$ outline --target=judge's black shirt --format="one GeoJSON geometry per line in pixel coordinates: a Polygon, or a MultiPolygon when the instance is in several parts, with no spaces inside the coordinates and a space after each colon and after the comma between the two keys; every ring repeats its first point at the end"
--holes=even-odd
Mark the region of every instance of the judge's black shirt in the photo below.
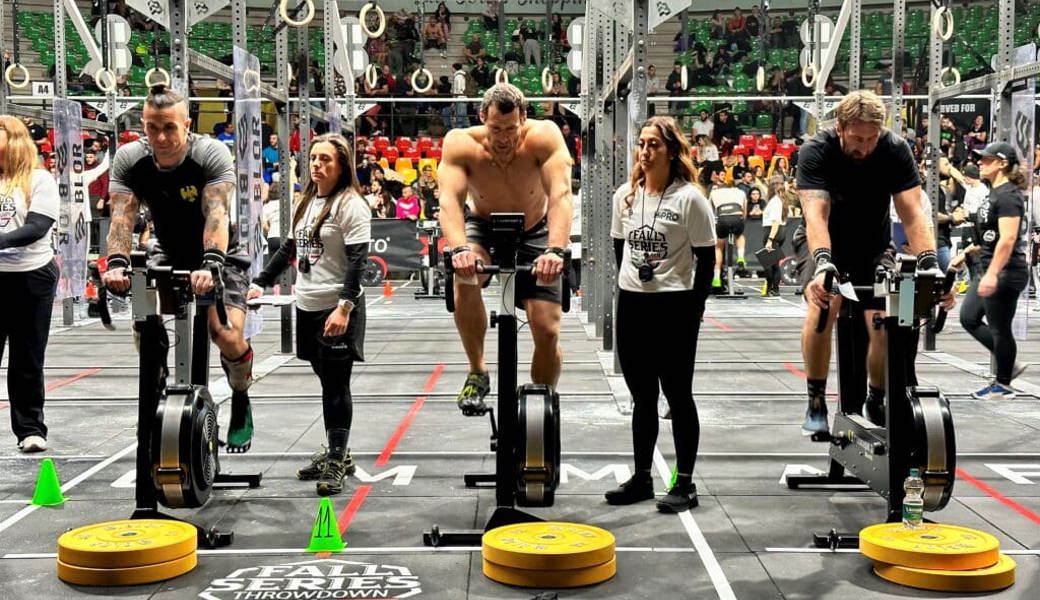
{"type": "Polygon", "coordinates": [[[976,217],[977,230],[979,234],[980,256],[983,269],[988,269],[993,258],[996,246],[1000,236],[999,219],[1003,217],[1018,217],[1020,221],[1015,244],[1011,254],[1003,270],[1027,270],[1026,243],[1025,197],[1023,192],[1011,182],[1006,182],[992,190],[986,200],[981,204],[976,217]]]}
{"type": "MultiPolygon", "coordinates": [[[[187,152],[183,161],[174,168],[161,168],[155,163],[151,147],[144,138],[120,147],[112,162],[110,177],[110,193],[132,193],[150,212],[157,240],[170,265],[178,269],[198,269],[202,261],[205,218],[202,208],[204,190],[207,186],[225,182],[235,185],[235,174],[232,157],[226,146],[217,140],[189,134],[187,152]]],[[[239,243],[237,228],[233,227],[229,218],[228,260],[248,270],[249,258],[244,247],[239,243]]]]}
{"type": "Polygon", "coordinates": [[[844,154],[836,130],[829,129],[819,133],[800,148],[797,175],[798,190],[825,190],[832,200],[828,224],[833,260],[841,272],[848,273],[856,284],[872,281],[877,259],[888,249],[891,239],[890,203],[893,195],[920,186],[921,182],[911,151],[906,141],[884,128],[875,149],[864,161],[856,162],[844,154]]]}

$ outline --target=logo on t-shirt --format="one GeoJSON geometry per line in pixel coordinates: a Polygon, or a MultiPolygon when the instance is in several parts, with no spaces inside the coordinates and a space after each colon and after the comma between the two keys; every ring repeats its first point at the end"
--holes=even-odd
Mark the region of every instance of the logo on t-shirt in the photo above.
{"type": "Polygon", "coordinates": [[[309,235],[309,229],[305,228],[300,228],[297,232],[296,237],[298,250],[297,254],[300,260],[306,260],[310,266],[314,266],[324,253],[324,246],[319,235],[313,236],[309,235]]]}
{"type": "Polygon", "coordinates": [[[0,228],[5,228],[14,217],[16,213],[16,209],[15,198],[8,196],[0,197],[0,228]]]}
{"type": "Polygon", "coordinates": [[[629,246],[632,258],[637,264],[655,264],[668,256],[668,245],[664,234],[647,225],[644,225],[631,231],[628,237],[629,246]]]}
{"type": "Polygon", "coordinates": [[[186,186],[180,188],[180,195],[182,199],[187,202],[193,202],[197,199],[198,195],[198,189],[194,186],[186,186]]]}
{"type": "Polygon", "coordinates": [[[983,234],[983,241],[987,243],[987,244],[995,242],[997,238],[997,232],[993,230],[986,230],[983,234]]]}
{"type": "Polygon", "coordinates": [[[679,221],[680,215],[676,212],[668,208],[662,208],[655,213],[655,218],[661,221],[675,223],[679,221]]]}

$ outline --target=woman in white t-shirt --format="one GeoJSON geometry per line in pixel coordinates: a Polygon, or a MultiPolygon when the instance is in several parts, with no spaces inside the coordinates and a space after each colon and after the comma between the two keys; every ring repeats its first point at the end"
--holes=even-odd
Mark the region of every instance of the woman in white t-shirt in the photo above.
{"type": "Polygon", "coordinates": [[[651,470],[658,429],[657,401],[661,389],[670,407],[677,462],[677,482],[657,504],[658,511],[682,512],[699,504],[692,478],[699,441],[699,420],[691,390],[698,335],[714,267],[715,227],[713,210],[696,184],[689,144],[675,120],[670,117],[652,117],[641,127],[631,178],[613,195],[611,232],[618,266],[617,351],[624,377],[634,403],[632,428],[636,474],[620,487],[605,494],[609,504],[622,505],[655,498],[651,470]]]}
{"type": "Polygon", "coordinates": [[[352,419],[352,400],[349,386],[353,362],[364,360],[365,306],[361,277],[366,263],[371,235],[371,208],[361,194],[352,165],[353,159],[348,142],[339,134],[325,134],[314,139],[310,148],[309,179],[294,209],[289,236],[250,288],[247,298],[259,297],[289,265],[292,259],[297,258],[297,277],[295,285],[297,327],[296,356],[309,362],[321,381],[324,421],[329,448],[313,457],[311,464],[296,472],[300,480],[317,480],[316,489],[320,496],[342,493],[344,479],[356,469],[347,446],[352,419]]]}
{"type": "Polygon", "coordinates": [[[46,171],[38,167],[37,150],[24,123],[14,116],[0,115],[0,314],[0,357],[8,341],[10,345],[9,363],[6,375],[13,431],[22,452],[39,452],[47,449],[47,428],[44,422],[44,391],[43,366],[58,275],[49,233],[59,214],[59,195],[55,179],[46,171]]]}
{"type": "MultiPolygon", "coordinates": [[[[785,183],[782,177],[777,176],[770,179],[769,184],[769,197],[762,215],[762,228],[766,235],[763,246],[766,250],[771,251],[775,248],[781,248],[785,240],[786,228],[786,222],[789,210],[783,191],[785,183]]],[[[778,262],[770,267],[767,279],[767,287],[762,296],[773,297],[780,297],[781,268],[778,262]]]]}

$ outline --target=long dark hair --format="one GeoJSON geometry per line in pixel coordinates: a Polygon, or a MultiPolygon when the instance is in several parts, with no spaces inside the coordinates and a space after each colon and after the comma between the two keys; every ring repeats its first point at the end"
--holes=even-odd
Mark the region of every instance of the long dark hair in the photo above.
{"type": "MultiPolygon", "coordinates": [[[[641,125],[640,130],[650,127],[654,127],[663,140],[669,152],[672,156],[669,171],[669,179],[666,187],[672,184],[677,178],[694,184],[698,181],[691,156],[692,150],[690,144],[674,118],[667,116],[655,116],[648,119],[641,125]]],[[[633,166],[630,179],[630,190],[625,200],[626,208],[630,209],[634,198],[636,188],[645,182],[645,174],[638,160],[633,160],[633,166]]]]}
{"type": "MultiPolygon", "coordinates": [[[[319,213],[312,229],[313,232],[319,232],[324,222],[328,217],[334,204],[333,199],[349,188],[353,191],[355,196],[361,198],[361,191],[356,178],[354,167],[353,154],[347,141],[342,135],[329,133],[321,135],[313,139],[311,143],[311,148],[320,143],[327,143],[333,146],[341,171],[338,179],[326,202],[319,213]]],[[[318,187],[312,178],[308,177],[299,201],[294,212],[292,226],[294,230],[306,213],[312,201],[318,194],[318,187]]]]}

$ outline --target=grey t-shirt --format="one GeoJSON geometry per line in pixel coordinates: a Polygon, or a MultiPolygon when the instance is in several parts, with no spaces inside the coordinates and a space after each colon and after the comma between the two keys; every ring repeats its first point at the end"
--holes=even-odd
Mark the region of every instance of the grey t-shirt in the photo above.
{"type": "Polygon", "coordinates": [[[689,290],[693,289],[694,259],[691,247],[715,246],[715,225],[714,216],[707,200],[697,188],[688,182],[676,180],[660,195],[646,195],[642,187],[635,191],[630,209],[624,205],[630,189],[630,183],[623,184],[614,194],[613,201],[611,236],[625,241],[618,280],[621,290],[641,292],[660,292],[689,290]],[[649,282],[641,282],[638,276],[638,268],[645,262],[654,267],[655,277],[649,282]]]}
{"type": "MultiPolygon", "coordinates": [[[[56,181],[50,173],[42,169],[37,169],[32,172],[30,190],[30,200],[28,208],[23,190],[19,188],[7,189],[0,187],[0,233],[9,233],[21,227],[25,224],[29,212],[34,212],[58,221],[59,214],[59,195],[56,181]]],[[[24,272],[36,270],[48,264],[53,258],[52,240],[50,235],[46,235],[26,246],[8,248],[0,250],[0,272],[24,272]]]]}
{"type": "MultiPolygon", "coordinates": [[[[189,134],[187,154],[181,164],[171,168],[161,168],[155,163],[150,145],[143,139],[125,145],[119,148],[113,160],[110,175],[110,193],[132,193],[150,211],[157,239],[170,264],[176,268],[197,269],[201,263],[203,251],[203,233],[205,218],[202,208],[204,190],[207,186],[224,182],[234,184],[236,180],[232,157],[225,146],[216,140],[189,134]]],[[[250,260],[244,246],[240,242],[237,230],[229,216],[229,239],[227,251],[228,258],[242,268],[248,269],[250,260]]],[[[229,202],[234,206],[235,200],[233,191],[229,202]]]]}
{"type": "Polygon", "coordinates": [[[345,246],[358,243],[368,244],[371,240],[371,211],[368,202],[350,190],[346,190],[333,199],[329,214],[317,233],[312,230],[329,199],[321,197],[312,199],[299,223],[290,232],[290,237],[296,240],[298,261],[308,261],[310,267],[308,272],[298,272],[295,288],[296,303],[298,308],[305,311],[320,311],[335,307],[344,282],[347,264],[345,246]]]}

